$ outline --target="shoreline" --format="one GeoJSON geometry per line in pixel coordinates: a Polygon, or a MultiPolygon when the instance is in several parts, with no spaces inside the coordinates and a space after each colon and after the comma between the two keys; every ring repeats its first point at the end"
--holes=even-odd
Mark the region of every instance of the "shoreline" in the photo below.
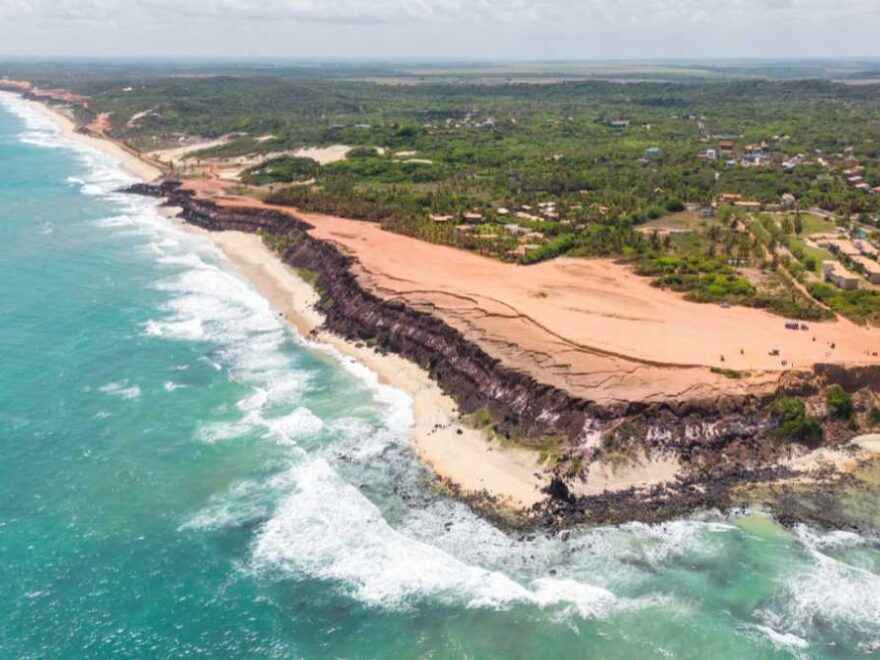
{"type": "MultiPolygon", "coordinates": [[[[377,375],[380,382],[406,393],[412,401],[413,422],[408,439],[421,462],[438,477],[445,489],[479,507],[495,513],[526,514],[529,509],[540,510],[542,505],[568,501],[569,494],[584,499],[587,507],[606,507],[626,495],[630,506],[648,496],[652,489],[667,487],[685,498],[682,511],[689,507],[684,490],[695,491],[682,476],[678,462],[655,456],[620,468],[609,462],[590,463],[588,483],[581,482],[559,492],[554,474],[542,464],[540,451],[497,440],[491,433],[463,425],[456,402],[418,363],[382,349],[378,350],[321,329],[325,317],[314,309],[319,299],[318,292],[255,233],[224,227],[222,231],[212,231],[188,222],[171,219],[183,229],[207,238],[226,257],[230,264],[298,330],[303,339],[334,349],[342,356],[356,361],[377,375]]],[[[156,178],[162,172],[106,138],[78,134],[69,116],[31,100],[61,124],[65,136],[111,155],[127,172],[139,179],[156,178]]],[[[772,465],[768,469],[810,468],[829,459],[844,473],[845,457],[832,450],[828,454],[808,452],[806,456],[772,465]]],[[[312,237],[319,243],[334,245],[334,241],[324,237],[312,237]]],[[[231,207],[247,205],[245,199],[231,207]]],[[[165,212],[164,216],[172,218],[177,214],[165,212]]],[[[872,455],[877,449],[864,447],[872,455]]],[[[778,476],[769,480],[782,483],[778,476]]]]}
{"type": "Polygon", "coordinates": [[[116,160],[123,171],[127,174],[144,182],[152,182],[164,174],[160,169],[138,157],[109,138],[96,136],[79,132],[73,119],[61,110],[46,103],[25,98],[20,94],[0,89],[0,98],[4,95],[15,98],[17,102],[23,103],[54,122],[64,139],[100,152],[116,160]]]}
{"type": "MultiPolygon", "coordinates": [[[[468,427],[460,422],[456,403],[419,366],[399,356],[379,353],[372,349],[354,344],[331,333],[317,330],[323,322],[323,316],[313,308],[319,297],[314,289],[266,247],[258,236],[241,232],[211,232],[174,219],[174,213],[160,210],[160,214],[186,231],[206,238],[221,252],[240,275],[271,303],[305,340],[333,348],[344,357],[355,360],[376,374],[379,382],[404,392],[412,402],[413,424],[409,434],[410,445],[424,466],[436,475],[445,486],[466,496],[489,496],[494,506],[516,513],[522,513],[547,498],[541,490],[550,484],[550,475],[543,475],[537,452],[492,444],[485,432],[468,427]]],[[[75,122],[60,110],[43,103],[23,98],[11,92],[0,92],[10,94],[55,122],[64,138],[101,152],[115,159],[126,173],[143,182],[150,182],[162,176],[162,172],[109,139],[77,132],[75,122]]]]}
{"type": "MultiPolygon", "coordinates": [[[[399,356],[380,353],[365,345],[350,342],[320,328],[325,318],[314,308],[320,299],[314,288],[270,251],[259,236],[242,232],[212,232],[181,222],[183,230],[208,239],[223,254],[241,276],[253,286],[298,332],[304,340],[334,349],[345,358],[353,359],[377,375],[380,383],[404,392],[412,402],[413,423],[409,435],[410,444],[422,463],[448,487],[460,490],[462,495],[478,495],[484,493],[493,498],[493,504],[514,512],[523,512],[546,498],[541,490],[550,484],[550,476],[535,477],[543,471],[536,451],[507,447],[489,441],[486,433],[461,423],[457,406],[451,397],[444,393],[421,367],[399,356]]],[[[173,212],[164,214],[174,221],[173,212]]]]}

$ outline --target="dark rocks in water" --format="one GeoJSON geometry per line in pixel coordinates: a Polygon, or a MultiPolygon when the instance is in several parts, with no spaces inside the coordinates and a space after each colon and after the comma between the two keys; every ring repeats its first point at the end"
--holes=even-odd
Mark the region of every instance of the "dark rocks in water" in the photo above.
{"type": "Polygon", "coordinates": [[[574,505],[577,499],[573,496],[565,482],[558,476],[554,476],[549,485],[542,491],[549,495],[551,499],[560,501],[570,505],[574,505]]]}

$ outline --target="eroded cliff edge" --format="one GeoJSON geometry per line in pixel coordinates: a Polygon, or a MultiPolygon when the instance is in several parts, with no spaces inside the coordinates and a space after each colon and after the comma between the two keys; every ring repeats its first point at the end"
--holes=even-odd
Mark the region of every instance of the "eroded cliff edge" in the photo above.
{"type": "MultiPolygon", "coordinates": [[[[741,500],[738,494],[744,484],[783,484],[806,477],[825,484],[846,479],[831,464],[796,460],[811,449],[829,447],[845,449],[849,440],[875,422],[869,414],[880,391],[880,367],[847,368],[835,365],[817,365],[812,371],[786,372],[772,392],[646,403],[635,400],[604,405],[542,383],[501,363],[436,316],[411,308],[402,301],[384,299],[365,289],[354,273],[355,260],[331,243],[311,237],[309,224],[288,211],[221,205],[194,197],[173,180],[157,185],[134,185],[128,192],[165,198],[168,205],[180,208],[182,220],[210,231],[238,231],[262,234],[289,266],[312,272],[327,329],[351,341],[368,343],[380,351],[394,352],[422,366],[457,403],[464,416],[499,438],[548,451],[548,466],[555,474],[545,503],[531,512],[534,519],[553,525],[584,521],[660,520],[699,508],[736,506],[741,500]],[[596,493],[587,488],[595,469],[625,469],[628,462],[653,462],[675,465],[676,478],[648,489],[625,488],[596,493]],[[842,389],[853,410],[849,416],[836,415],[828,406],[828,392],[842,389]]],[[[487,494],[465,494],[477,504],[486,504],[487,494]]]]}

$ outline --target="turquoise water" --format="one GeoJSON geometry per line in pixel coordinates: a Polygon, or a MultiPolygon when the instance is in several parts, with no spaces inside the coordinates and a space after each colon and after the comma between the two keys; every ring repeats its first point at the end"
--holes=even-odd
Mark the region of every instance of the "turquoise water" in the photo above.
{"type": "Polygon", "coordinates": [[[876,537],[800,527],[788,532],[758,513],[726,517],[710,513],[658,526],[633,525],[576,531],[566,538],[508,536],[455,502],[438,495],[406,446],[410,407],[403,394],[379,386],[369,372],[297,337],[204,239],[186,234],[158,216],[151,201],[112,193],[129,180],[108,157],[66,144],[46,118],[23,103],[5,96],[0,104],[0,580],[0,658],[207,657],[265,658],[847,658],[880,655],[880,544],[876,537]]]}

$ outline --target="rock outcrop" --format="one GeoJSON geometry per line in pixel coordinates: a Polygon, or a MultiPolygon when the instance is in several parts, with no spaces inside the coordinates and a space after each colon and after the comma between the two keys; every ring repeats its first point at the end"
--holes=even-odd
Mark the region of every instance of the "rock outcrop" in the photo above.
{"type": "MultiPolygon", "coordinates": [[[[556,521],[560,516],[601,520],[665,517],[699,506],[725,505],[732,485],[750,481],[769,481],[791,474],[775,466],[790,447],[771,436],[778,423],[770,405],[780,395],[795,395],[812,400],[821,408],[825,389],[836,382],[849,391],[880,392],[880,367],[850,368],[820,364],[811,372],[791,372],[780,380],[779,391],[770,396],[743,396],[661,403],[628,402],[604,406],[547,385],[505,366],[437,317],[414,309],[399,300],[385,300],[362,287],[355,274],[355,261],[332,244],[309,236],[310,225],[289,212],[221,205],[195,197],[173,180],[156,185],[137,184],[128,192],[166,198],[168,206],[181,207],[181,219],[210,231],[236,230],[269,236],[282,259],[291,266],[313,272],[327,329],[347,339],[368,343],[378,350],[396,353],[422,366],[448,395],[454,398],[463,414],[486,411],[490,414],[495,432],[525,443],[551,437],[560,439],[557,473],[545,513],[556,521]],[[610,452],[620,455],[674,456],[684,468],[678,481],[648,493],[628,491],[589,498],[575,498],[561,479],[577,480],[591,462],[610,452]]],[[[836,445],[848,439],[837,424],[827,423],[826,440],[836,445]]]]}

